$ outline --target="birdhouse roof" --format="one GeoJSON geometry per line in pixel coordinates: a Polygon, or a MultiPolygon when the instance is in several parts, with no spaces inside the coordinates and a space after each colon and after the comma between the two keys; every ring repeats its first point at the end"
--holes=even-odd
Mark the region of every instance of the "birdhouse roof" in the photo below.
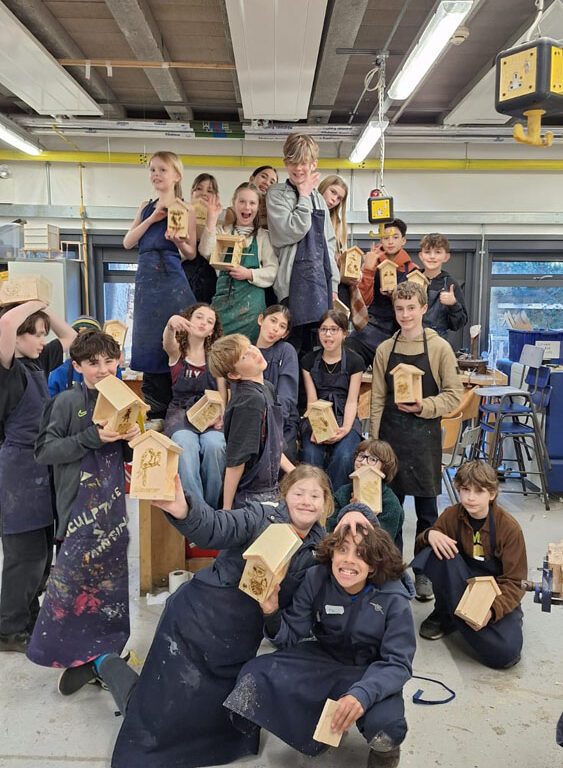
{"type": "Polygon", "coordinates": [[[246,237],[243,235],[228,234],[218,233],[216,236],[216,243],[227,244],[231,245],[238,243],[243,243],[246,241],[246,237]]]}
{"type": "Polygon", "coordinates": [[[391,266],[396,270],[398,269],[398,265],[393,261],[388,259],[385,259],[377,265],[377,269],[381,269],[385,267],[391,266]]]}
{"type": "Polygon", "coordinates": [[[127,330],[128,326],[124,323],[118,319],[110,319],[105,322],[103,327],[103,331],[106,332],[106,329],[112,326],[117,326],[121,328],[123,330],[127,330]]]}
{"type": "Polygon", "coordinates": [[[139,445],[145,442],[156,442],[165,449],[179,454],[183,453],[183,449],[165,435],[154,430],[150,429],[137,436],[128,443],[131,448],[135,448],[139,445]]]}
{"type": "Polygon", "coordinates": [[[170,210],[176,209],[187,210],[186,205],[183,201],[178,198],[176,198],[171,204],[167,206],[167,209],[170,210]]]}
{"type": "Polygon", "coordinates": [[[110,375],[94,385],[99,393],[104,396],[109,403],[117,410],[119,411],[133,404],[139,404],[141,408],[148,410],[149,406],[138,397],[128,385],[114,376],[110,375]]]}
{"type": "Polygon", "coordinates": [[[361,256],[365,255],[364,254],[363,250],[357,246],[355,245],[354,245],[344,251],[343,254],[345,256],[348,254],[356,253],[361,256]]]}
{"type": "Polygon", "coordinates": [[[348,318],[350,314],[350,309],[340,300],[336,298],[337,299],[333,299],[333,309],[340,312],[344,313],[348,318]]]}
{"type": "Polygon", "coordinates": [[[291,526],[286,523],[270,524],[263,532],[246,550],[243,554],[243,558],[258,557],[270,570],[274,572],[287,563],[303,542],[291,526]]]}
{"type": "Polygon", "coordinates": [[[306,418],[313,410],[325,410],[328,408],[332,408],[332,402],[320,399],[310,405],[304,415],[306,418]]]}
{"type": "Polygon", "coordinates": [[[488,584],[494,591],[497,596],[501,596],[502,592],[493,576],[483,576],[481,577],[474,577],[468,580],[468,584],[488,584]]]}
{"type": "Polygon", "coordinates": [[[356,470],[349,475],[350,478],[356,478],[361,479],[366,478],[370,475],[374,475],[378,476],[382,479],[386,478],[385,477],[384,473],[374,466],[368,465],[363,465],[357,470],[356,470]]]}
{"type": "Polygon", "coordinates": [[[421,281],[424,285],[428,285],[430,282],[420,269],[416,268],[416,269],[410,271],[407,275],[407,280],[421,281]]]}
{"type": "Polygon", "coordinates": [[[405,373],[411,375],[424,375],[424,371],[410,364],[400,363],[391,370],[390,373],[393,376],[399,373],[405,373]]]}
{"type": "Polygon", "coordinates": [[[215,403],[223,405],[223,400],[220,393],[216,390],[204,389],[204,395],[210,403],[215,403]]]}

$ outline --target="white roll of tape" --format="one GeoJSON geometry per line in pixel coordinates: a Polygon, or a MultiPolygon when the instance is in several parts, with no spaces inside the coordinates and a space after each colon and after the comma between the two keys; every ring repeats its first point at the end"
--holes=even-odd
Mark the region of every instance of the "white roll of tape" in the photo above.
{"type": "Polygon", "coordinates": [[[170,595],[177,590],[180,585],[188,581],[193,577],[193,573],[185,570],[177,570],[169,573],[169,589],[170,595]]]}

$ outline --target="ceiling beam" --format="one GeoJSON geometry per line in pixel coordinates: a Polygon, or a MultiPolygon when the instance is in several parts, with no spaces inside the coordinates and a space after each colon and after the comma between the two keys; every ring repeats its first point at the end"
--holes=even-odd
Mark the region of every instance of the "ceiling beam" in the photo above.
{"type": "MultiPolygon", "coordinates": [[[[230,60],[234,62],[235,60],[229,24],[228,19],[228,15],[225,0],[218,0],[219,7],[223,23],[223,27],[225,34],[230,60]]],[[[244,111],[242,107],[242,100],[236,67],[235,68],[231,75],[236,102],[241,105],[237,110],[239,119],[242,123],[244,119],[244,111]]]]}
{"type": "Polygon", "coordinates": [[[333,3],[328,29],[322,50],[309,110],[309,119],[321,123],[328,122],[342,82],[350,57],[349,55],[336,55],[336,48],[353,48],[357,35],[368,5],[368,0],[348,0],[344,3],[340,2],[333,3]]]}
{"type": "MultiPolygon", "coordinates": [[[[146,0],[105,0],[106,4],[137,59],[164,62],[170,59],[162,40],[160,31],[146,0]]],[[[181,82],[177,73],[168,69],[151,69],[144,70],[147,77],[169,115],[172,119],[181,121],[193,119],[193,112],[186,104],[186,97],[181,82]]]]}
{"type": "MultiPolygon", "coordinates": [[[[84,52],[78,47],[72,38],[60,23],[47,8],[42,0],[4,0],[4,4],[19,20],[55,58],[85,58],[84,52]]],[[[126,116],[125,109],[118,104],[119,100],[106,81],[99,73],[92,71],[88,80],[84,68],[71,68],[69,72],[91,97],[96,100],[106,117],[115,118],[122,118],[126,116]]]]}

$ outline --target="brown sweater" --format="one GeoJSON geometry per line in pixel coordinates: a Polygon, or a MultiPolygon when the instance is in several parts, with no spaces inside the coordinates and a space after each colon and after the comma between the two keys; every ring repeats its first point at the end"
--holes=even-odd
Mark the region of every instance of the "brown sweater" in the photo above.
{"type": "MultiPolygon", "coordinates": [[[[492,510],[495,527],[495,538],[496,542],[494,556],[501,561],[502,571],[496,579],[502,595],[496,597],[492,606],[493,622],[500,620],[503,616],[513,611],[521,601],[524,594],[520,581],[527,579],[527,561],[524,537],[519,523],[505,510],[493,501],[492,510]]],[[[458,519],[461,521],[461,541],[457,542],[458,550],[471,557],[473,549],[473,530],[467,513],[462,504],[458,503],[445,509],[433,525],[417,537],[415,543],[415,554],[428,545],[428,533],[433,529],[444,533],[450,537],[457,540],[458,519]]],[[[489,522],[488,517],[480,530],[482,544],[486,558],[491,558],[489,534],[489,522]]]]}

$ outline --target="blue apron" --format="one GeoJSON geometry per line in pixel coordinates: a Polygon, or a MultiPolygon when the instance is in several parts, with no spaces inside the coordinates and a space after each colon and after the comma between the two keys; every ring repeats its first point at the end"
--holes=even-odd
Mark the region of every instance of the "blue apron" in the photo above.
{"type": "MultiPolygon", "coordinates": [[[[338,373],[331,374],[321,365],[322,357],[322,350],[319,350],[310,372],[319,399],[327,400],[333,404],[334,415],[339,426],[343,425],[344,414],[350,383],[350,376],[346,368],[347,357],[346,350],[343,346],[340,364],[340,369],[338,373]]],[[[361,435],[361,425],[357,415],[351,429],[361,435]]],[[[311,433],[311,428],[308,419],[303,419],[303,434],[311,433]]]]}
{"type": "Polygon", "coordinates": [[[313,208],[311,215],[311,226],[302,240],[298,244],[292,269],[290,281],[288,302],[293,326],[298,326],[319,322],[323,314],[333,306],[332,299],[332,273],[327,244],[324,231],[325,211],[315,207],[314,197],[311,196],[313,208]]]}
{"type": "MultiPolygon", "coordinates": [[[[34,630],[27,653],[30,660],[43,666],[66,667],[81,665],[104,653],[121,652],[130,635],[127,550],[129,538],[125,499],[122,445],[118,442],[105,444],[99,449],[87,451],[81,462],[79,488],[71,509],[66,534],[48,583],[46,594],[34,630]]],[[[83,382],[85,405],[91,425],[91,410],[86,389],[83,382]]]]}
{"type": "Polygon", "coordinates": [[[37,463],[34,458],[34,447],[44,406],[50,398],[44,370],[31,370],[23,364],[27,383],[23,396],[4,424],[5,439],[0,451],[0,506],[2,522],[2,535],[17,534],[40,529],[53,524],[53,512],[50,480],[48,467],[37,463]]]}
{"type": "MultiPolygon", "coordinates": [[[[268,365],[264,373],[264,379],[270,382],[276,391],[276,395],[279,400],[278,391],[278,385],[283,358],[283,346],[287,342],[279,341],[268,348],[259,348],[268,365]]],[[[298,391],[295,391],[295,400],[287,404],[289,412],[284,418],[283,423],[283,434],[285,442],[288,443],[297,437],[299,424],[299,414],[297,406],[298,391]]],[[[299,381],[299,372],[297,367],[297,381],[299,381]]]]}
{"type": "MultiPolygon", "coordinates": [[[[178,250],[164,235],[167,228],[167,219],[151,225],[139,241],[139,259],[135,282],[131,369],[149,373],[169,373],[168,358],[162,347],[162,334],[169,318],[195,302],[195,298],[183,270],[178,250]]],[[[142,212],[142,222],[151,215],[155,207],[156,201],[149,203],[142,212]]]]}
{"type": "Polygon", "coordinates": [[[172,389],[172,399],[167,409],[164,430],[165,435],[170,437],[179,430],[189,430],[200,434],[188,420],[185,412],[194,405],[204,394],[204,389],[217,390],[217,384],[215,379],[209,371],[207,364],[205,371],[196,377],[185,377],[188,365],[185,359],[182,363],[182,368],[172,389]]]}

